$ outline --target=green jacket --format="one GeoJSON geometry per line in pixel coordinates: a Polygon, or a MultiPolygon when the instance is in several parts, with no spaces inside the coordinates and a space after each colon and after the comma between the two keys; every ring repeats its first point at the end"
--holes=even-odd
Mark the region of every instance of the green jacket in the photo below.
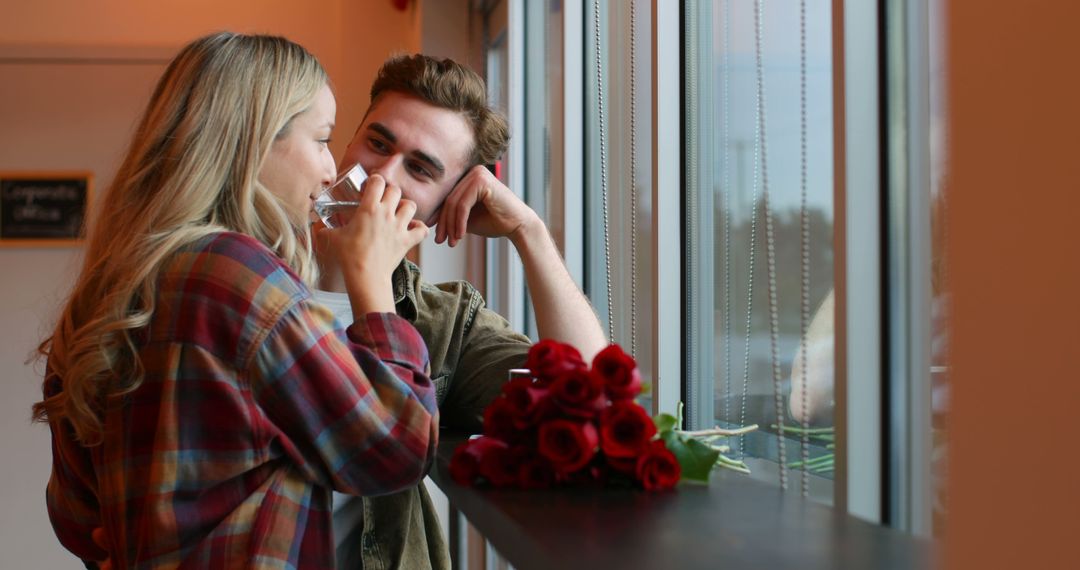
{"type": "MultiPolygon", "coordinates": [[[[462,281],[433,285],[423,281],[418,266],[406,261],[394,272],[394,290],[397,313],[412,322],[427,343],[431,366],[431,375],[436,387],[441,426],[479,432],[482,426],[483,409],[498,395],[510,369],[522,366],[531,343],[529,338],[512,330],[504,318],[485,307],[483,298],[473,286],[462,281]]],[[[391,495],[353,499],[342,511],[362,509],[362,523],[350,528],[339,528],[339,515],[335,513],[335,533],[348,533],[338,538],[338,568],[352,570],[428,569],[447,569],[451,567],[449,552],[433,505],[424,485],[391,495]]]]}

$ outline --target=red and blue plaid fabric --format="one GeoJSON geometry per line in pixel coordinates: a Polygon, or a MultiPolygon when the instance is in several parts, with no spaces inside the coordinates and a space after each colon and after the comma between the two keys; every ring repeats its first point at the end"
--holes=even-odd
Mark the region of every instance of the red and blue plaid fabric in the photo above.
{"type": "MultiPolygon", "coordinates": [[[[427,374],[428,352],[418,332],[405,320],[393,314],[371,313],[345,330],[336,329],[330,312],[312,300],[308,289],[280,259],[253,238],[222,232],[175,253],[162,269],[152,323],[140,333],[139,354],[146,376],[139,388],[110,405],[104,416],[105,443],[88,449],[74,442],[69,424],[52,423],[54,467],[47,491],[48,512],[60,542],[82,560],[105,560],[113,568],[334,568],[331,522],[331,489],[364,496],[389,493],[416,485],[430,467],[437,441],[438,419],[434,388],[427,374]]],[[[62,389],[62,380],[52,377],[46,383],[47,395],[62,389]]]]}

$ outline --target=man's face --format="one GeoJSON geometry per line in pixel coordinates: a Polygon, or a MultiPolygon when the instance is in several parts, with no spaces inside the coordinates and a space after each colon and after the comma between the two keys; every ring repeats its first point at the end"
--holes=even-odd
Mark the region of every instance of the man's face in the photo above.
{"type": "Polygon", "coordinates": [[[404,197],[415,202],[418,207],[414,219],[423,221],[430,226],[436,222],[439,209],[468,166],[467,160],[474,143],[470,125],[459,113],[433,105],[415,97],[397,92],[386,92],[378,97],[347,147],[339,166],[342,171],[358,162],[369,175],[379,174],[400,188],[404,197]]]}

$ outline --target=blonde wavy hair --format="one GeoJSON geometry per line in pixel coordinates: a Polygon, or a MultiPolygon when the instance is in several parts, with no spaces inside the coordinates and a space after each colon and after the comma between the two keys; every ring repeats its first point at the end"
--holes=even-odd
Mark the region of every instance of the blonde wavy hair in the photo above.
{"type": "Polygon", "coordinates": [[[80,275],[51,336],[37,349],[47,360],[44,400],[33,405],[33,420],[53,423],[67,419],[80,443],[92,447],[103,442],[103,414],[109,403],[137,388],[144,379],[133,335],[149,323],[154,312],[158,273],[164,261],[180,248],[210,234],[228,230],[252,236],[274,251],[309,284],[316,279],[308,227],[257,180],[273,141],[287,133],[291,119],[308,108],[329,79],[318,61],[304,48],[284,38],[223,32],[201,38],[185,46],[161,76],[125,156],[89,227],[88,244],[80,275]],[[63,390],[48,389],[54,381],[61,381],[63,390]]]}

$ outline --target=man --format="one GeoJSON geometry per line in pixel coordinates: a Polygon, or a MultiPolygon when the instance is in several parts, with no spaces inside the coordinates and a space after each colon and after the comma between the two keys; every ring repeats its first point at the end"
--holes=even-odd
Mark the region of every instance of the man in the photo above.
{"type": "MultiPolygon", "coordinates": [[[[417,205],[416,218],[436,228],[436,242],[456,246],[467,233],[488,237],[506,237],[513,243],[523,263],[540,335],[577,346],[587,362],[608,343],[591,305],[570,277],[542,219],[483,166],[495,162],[507,148],[510,134],[505,119],[488,107],[485,84],[477,74],[453,61],[418,55],[393,58],[385,62],[371,88],[371,104],[339,164],[343,170],[358,162],[368,174],[380,174],[417,205]]],[[[531,340],[511,329],[503,317],[483,307],[483,300],[472,285],[462,282],[432,285],[423,281],[418,268],[404,260],[393,276],[397,313],[411,321],[427,343],[443,426],[478,431],[482,424],[482,410],[498,395],[509,369],[522,366],[531,340]]],[[[334,518],[339,568],[450,568],[449,554],[434,510],[423,484],[390,496],[345,499],[334,518]]],[[[343,318],[352,318],[341,274],[332,264],[324,263],[317,297],[343,318]]]]}

